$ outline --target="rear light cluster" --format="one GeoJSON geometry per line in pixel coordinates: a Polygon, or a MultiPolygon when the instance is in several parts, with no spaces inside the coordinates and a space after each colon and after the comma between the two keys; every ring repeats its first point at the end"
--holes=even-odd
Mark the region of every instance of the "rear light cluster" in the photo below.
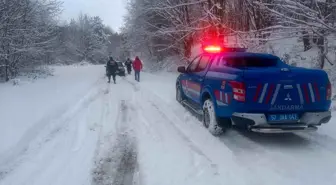
{"type": "MultiPolygon", "coordinates": [[[[246,87],[244,83],[243,82],[233,81],[229,81],[230,84],[233,89],[233,99],[240,102],[245,102],[246,100],[246,87]]],[[[327,84],[326,95],[326,100],[331,100],[332,98],[332,86],[330,82],[327,84]]]]}
{"type": "Polygon", "coordinates": [[[243,82],[231,81],[230,80],[230,84],[233,89],[233,99],[235,99],[237,101],[241,102],[245,102],[246,98],[246,91],[245,84],[243,82]]]}
{"type": "Polygon", "coordinates": [[[326,98],[327,100],[331,100],[332,92],[332,87],[330,81],[327,86],[326,98]]]}

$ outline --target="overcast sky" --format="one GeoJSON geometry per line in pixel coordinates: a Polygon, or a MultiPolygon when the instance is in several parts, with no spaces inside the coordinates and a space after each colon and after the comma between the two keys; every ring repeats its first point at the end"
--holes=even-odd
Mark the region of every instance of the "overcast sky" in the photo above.
{"type": "Polygon", "coordinates": [[[104,24],[108,25],[116,31],[119,31],[119,28],[122,26],[123,22],[123,16],[124,16],[126,12],[125,7],[127,1],[125,0],[62,0],[64,1],[63,6],[64,9],[62,17],[64,19],[76,18],[80,12],[86,13],[92,16],[99,16],[103,19],[104,23],[104,24]]]}

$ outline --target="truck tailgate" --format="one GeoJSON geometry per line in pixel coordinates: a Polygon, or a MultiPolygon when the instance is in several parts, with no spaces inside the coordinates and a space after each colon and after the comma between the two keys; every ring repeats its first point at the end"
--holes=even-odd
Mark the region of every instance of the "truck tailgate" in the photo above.
{"type": "Polygon", "coordinates": [[[326,99],[327,89],[329,81],[325,71],[300,68],[287,68],[269,67],[267,68],[246,68],[243,76],[246,87],[246,99],[245,106],[249,108],[248,112],[267,112],[271,113],[288,112],[308,112],[325,111],[329,109],[330,101],[326,99]]]}

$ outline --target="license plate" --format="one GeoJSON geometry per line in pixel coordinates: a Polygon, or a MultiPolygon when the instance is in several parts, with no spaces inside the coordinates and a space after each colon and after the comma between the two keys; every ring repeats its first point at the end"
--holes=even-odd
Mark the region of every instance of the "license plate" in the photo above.
{"type": "Polygon", "coordinates": [[[280,122],[284,121],[282,122],[294,121],[298,121],[299,119],[299,115],[295,113],[291,113],[293,114],[272,114],[268,115],[268,121],[273,122],[280,122]]]}

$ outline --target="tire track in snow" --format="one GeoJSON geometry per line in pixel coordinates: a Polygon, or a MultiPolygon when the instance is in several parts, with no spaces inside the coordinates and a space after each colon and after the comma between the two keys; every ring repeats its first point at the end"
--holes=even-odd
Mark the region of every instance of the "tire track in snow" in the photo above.
{"type": "Polygon", "coordinates": [[[96,159],[99,155],[101,145],[103,145],[104,136],[103,131],[104,128],[102,127],[104,126],[103,123],[106,123],[108,115],[109,115],[109,99],[110,87],[108,84],[104,91],[105,96],[102,98],[101,102],[103,106],[102,109],[103,112],[102,113],[99,120],[99,133],[98,137],[99,137],[96,144],[95,157],[94,161],[98,161],[98,159],[96,159]]]}
{"type": "MultiPolygon", "coordinates": [[[[262,176],[264,172],[264,168],[261,166],[246,166],[246,160],[251,163],[251,156],[247,157],[243,160],[238,157],[236,152],[242,153],[243,150],[239,151],[231,145],[234,143],[229,140],[227,144],[221,139],[211,136],[199,123],[199,127],[197,130],[201,129],[208,134],[204,139],[209,141],[209,143],[200,140],[196,135],[184,130],[185,124],[180,115],[178,115],[171,110],[169,105],[166,103],[159,97],[148,89],[141,89],[142,96],[138,98],[146,101],[141,101],[141,103],[149,103],[167,123],[175,129],[176,133],[182,138],[192,151],[206,159],[216,174],[226,176],[224,177],[235,181],[239,180],[238,184],[257,184],[268,183],[274,180],[281,182],[288,183],[287,179],[284,179],[283,176],[278,174],[277,170],[271,170],[268,172],[272,179],[262,179],[256,178],[252,175],[247,176],[246,179],[237,179],[235,174],[239,173],[246,174],[255,174],[255,176],[262,176]],[[234,166],[235,172],[228,170],[226,166],[234,166]],[[211,151],[214,146],[217,150],[211,151]],[[220,143],[225,144],[220,146],[220,143]],[[221,152],[223,156],[220,155],[221,152]]],[[[260,155],[260,158],[255,158],[262,160],[262,164],[267,162],[272,162],[275,158],[269,158],[263,159],[262,155],[267,153],[268,157],[273,152],[269,152],[260,145],[252,141],[250,141],[238,132],[231,132],[231,135],[236,134],[240,137],[235,141],[238,145],[243,143],[248,148],[252,148],[256,155],[256,156],[260,155]]],[[[193,125],[192,127],[197,127],[197,125],[193,125]]]]}
{"type": "Polygon", "coordinates": [[[54,113],[43,118],[27,131],[15,148],[4,154],[0,155],[0,181],[3,179],[24,161],[27,157],[33,153],[37,153],[43,146],[49,142],[64,129],[66,128],[66,125],[70,123],[72,119],[92,102],[96,100],[103,92],[102,88],[100,85],[103,78],[99,78],[92,86],[85,95],[84,97],[78,100],[75,105],[69,108],[66,106],[60,108],[54,113]]]}
{"type": "MultiPolygon", "coordinates": [[[[138,113],[142,111],[141,110],[145,110],[145,108],[140,105],[142,104],[137,103],[138,108],[139,110],[135,111],[137,116],[137,117],[142,124],[143,122],[143,126],[145,126],[145,132],[149,134],[154,140],[158,141],[162,141],[162,137],[160,137],[160,135],[156,133],[154,129],[151,127],[150,123],[143,115],[138,113]]],[[[136,82],[130,80],[126,78],[123,78],[123,79],[126,83],[130,84],[134,91],[133,96],[133,100],[134,102],[137,98],[135,97],[136,95],[140,90],[140,85],[136,82]]],[[[144,127],[140,127],[141,129],[144,127]]]]}
{"type": "MultiPolygon", "coordinates": [[[[193,141],[178,128],[176,126],[172,119],[165,113],[168,113],[164,111],[149,97],[153,96],[151,92],[142,92],[144,89],[139,88],[138,84],[132,83],[129,80],[128,82],[138,91],[136,101],[137,99],[137,103],[136,103],[140,110],[146,110],[142,113],[148,112],[152,115],[156,115],[156,117],[161,119],[155,121],[155,123],[152,121],[147,121],[146,118],[143,118],[143,122],[148,122],[148,124],[144,126],[147,127],[148,132],[151,133],[151,136],[160,142],[164,143],[165,142],[161,136],[160,138],[160,134],[155,134],[156,132],[159,133],[169,128],[173,130],[177,135],[186,145],[193,153],[191,156],[193,162],[193,166],[197,167],[198,165],[195,159],[200,157],[204,159],[208,164],[214,175],[219,175],[219,173],[217,165],[209,156],[204,153],[202,149],[195,145],[193,141]],[[155,132],[152,127],[157,128],[149,125],[150,123],[155,124],[160,124],[164,128],[161,128],[155,132]],[[145,96],[141,93],[146,93],[146,96],[145,96]],[[168,126],[164,123],[169,123],[168,126]]],[[[202,172],[194,172],[197,174],[202,172]]]]}
{"type": "Polygon", "coordinates": [[[115,185],[132,185],[133,183],[133,177],[137,164],[137,153],[135,137],[134,136],[132,137],[133,133],[134,134],[130,128],[131,119],[130,114],[130,108],[131,104],[128,104],[128,102],[122,99],[121,104],[121,109],[123,113],[121,117],[121,121],[117,124],[121,134],[120,134],[118,139],[117,141],[120,146],[120,148],[122,148],[121,154],[121,158],[117,167],[117,172],[115,176],[112,184],[115,185]]]}
{"type": "Polygon", "coordinates": [[[198,147],[179,129],[175,126],[175,125],[165,113],[154,103],[150,101],[151,102],[151,106],[156,109],[156,113],[157,111],[162,117],[163,118],[169,122],[172,127],[173,125],[173,127],[178,134],[188,145],[193,151],[201,156],[203,156],[208,162],[212,163],[212,167],[214,167],[216,166],[213,162],[206,154],[202,152],[202,150],[198,147]]]}
{"type": "Polygon", "coordinates": [[[129,125],[132,121],[129,116],[130,112],[130,105],[126,100],[121,100],[119,105],[120,111],[118,115],[118,119],[116,124],[117,128],[117,135],[114,144],[108,143],[106,144],[112,144],[106,153],[96,161],[96,166],[92,173],[92,184],[95,185],[133,185],[133,177],[138,167],[137,158],[137,151],[136,140],[133,135],[133,131],[129,127],[129,125]]]}
{"type": "MultiPolygon", "coordinates": [[[[151,146],[151,145],[159,151],[156,155],[161,155],[169,157],[165,159],[169,161],[177,156],[187,159],[182,163],[190,166],[183,176],[183,179],[192,179],[195,177],[197,178],[207,173],[218,177],[218,170],[216,169],[216,165],[211,163],[209,158],[202,153],[202,151],[197,148],[187,145],[190,143],[186,143],[187,138],[176,133],[175,129],[166,124],[167,120],[166,115],[162,115],[162,113],[155,105],[153,106],[152,102],[148,101],[147,97],[142,97],[142,93],[141,85],[128,80],[126,80],[133,88],[136,93],[134,98],[138,115],[136,116],[140,119],[137,119],[139,134],[142,135],[142,154],[142,160],[148,161],[142,164],[145,166],[158,165],[158,167],[162,165],[162,163],[156,159],[151,159],[151,156],[148,160],[149,155],[146,154],[148,150],[153,149],[147,145],[151,146]],[[183,149],[181,150],[176,150],[179,152],[171,152],[175,150],[175,147],[183,149]],[[165,152],[161,154],[161,152],[167,150],[169,151],[165,152]]],[[[168,169],[175,168],[172,166],[167,166],[168,169]]],[[[179,176],[182,174],[175,174],[179,176]]],[[[173,176],[172,179],[177,178],[173,176]]]]}
{"type": "Polygon", "coordinates": [[[140,127],[140,129],[143,129],[147,134],[148,135],[155,141],[163,142],[163,138],[160,135],[158,131],[153,128],[148,120],[144,115],[145,114],[141,111],[146,109],[140,104],[138,104],[139,111],[137,111],[137,117],[139,118],[139,122],[141,123],[143,127],[140,127]]]}
{"type": "MultiPolygon", "coordinates": [[[[154,108],[155,112],[162,116],[162,118],[166,121],[164,122],[169,122],[170,124],[178,134],[188,145],[193,151],[201,156],[203,156],[207,161],[212,163],[212,161],[207,155],[203,153],[201,149],[194,144],[180,129],[176,127],[175,123],[171,120],[171,118],[167,116],[166,112],[162,111],[160,107],[154,101],[147,97],[150,97],[157,96],[149,91],[147,96],[138,97],[138,99],[145,99],[146,101],[139,102],[138,104],[144,103],[147,101],[152,108],[154,108]]],[[[131,85],[136,86],[136,84],[130,82],[131,85]]],[[[135,88],[139,89],[141,88],[137,87],[135,88]]]]}
{"type": "MultiPolygon", "coordinates": [[[[166,124],[166,120],[156,108],[149,102],[145,103],[141,101],[136,102],[139,118],[138,126],[141,137],[142,143],[142,154],[142,161],[146,161],[142,165],[147,166],[155,165],[162,166],[161,160],[153,159],[149,156],[154,154],[147,155],[147,151],[154,149],[161,152],[159,152],[153,156],[158,156],[163,155],[166,160],[169,161],[173,158],[177,157],[183,160],[183,164],[190,166],[186,172],[185,170],[183,175],[187,179],[204,175],[204,171],[206,171],[212,175],[218,175],[218,171],[214,168],[217,168],[209,162],[209,159],[205,158],[201,151],[194,151],[198,149],[190,148],[185,142],[176,132],[173,128],[166,124]],[[181,150],[179,149],[175,151],[176,148],[181,148],[181,150]],[[149,148],[148,146],[153,146],[149,148]]],[[[172,166],[167,166],[168,170],[172,168],[172,166]]],[[[177,178],[173,174],[172,179],[177,178]]],[[[170,164],[174,165],[168,162],[170,164]]]]}
{"type": "MultiPolygon", "coordinates": [[[[244,168],[252,173],[256,173],[256,171],[261,167],[257,165],[250,167],[246,165],[251,162],[251,156],[263,156],[267,153],[266,149],[257,144],[245,137],[239,132],[230,128],[224,135],[218,138],[224,145],[226,147],[230,150],[236,159],[237,164],[244,166],[244,168]],[[250,155],[245,155],[248,151],[250,155]]],[[[194,115],[191,111],[186,108],[181,106],[178,110],[172,111],[177,117],[183,121],[181,117],[188,117],[183,119],[193,123],[192,127],[196,127],[199,126],[201,130],[207,131],[202,124],[200,118],[194,115]]],[[[267,161],[264,157],[260,157],[255,159],[254,161],[266,160],[267,161]]],[[[212,136],[210,136],[214,139],[218,139],[212,136]]]]}
{"type": "Polygon", "coordinates": [[[336,139],[330,136],[324,134],[318,133],[318,130],[317,132],[309,133],[303,133],[297,134],[300,136],[308,140],[313,143],[314,143],[322,148],[324,148],[328,150],[333,153],[336,153],[336,146],[335,148],[336,139]]]}

